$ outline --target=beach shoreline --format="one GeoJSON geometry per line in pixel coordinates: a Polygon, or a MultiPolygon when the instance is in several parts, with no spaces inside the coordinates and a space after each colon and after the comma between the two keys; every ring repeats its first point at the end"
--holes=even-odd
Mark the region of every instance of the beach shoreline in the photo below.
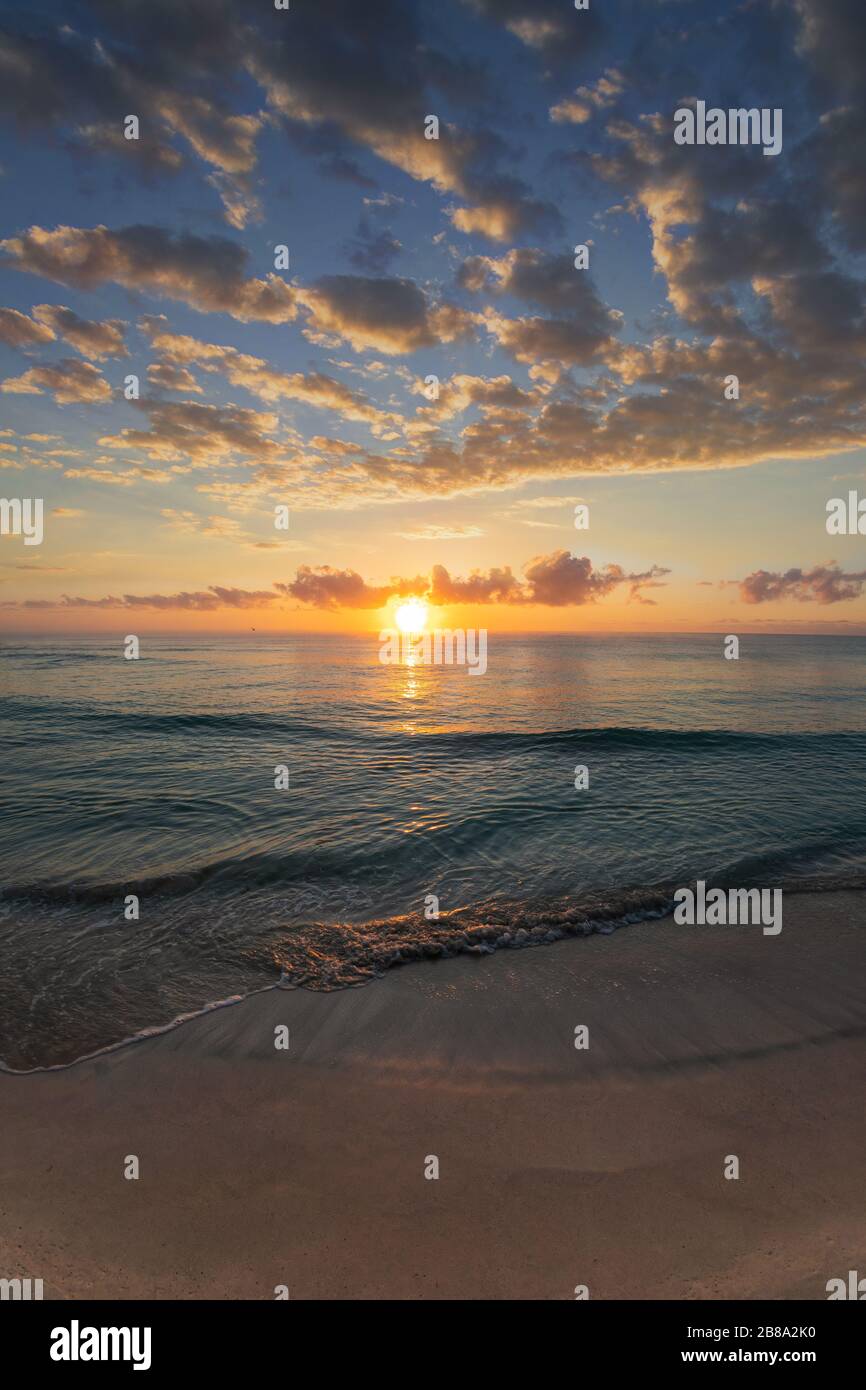
{"type": "Polygon", "coordinates": [[[279,1284],[300,1299],[573,1299],[575,1286],[587,1284],[591,1298],[826,1298],[826,1281],[859,1266],[866,1238],[861,1196],[866,1132],[859,1098],[866,1078],[866,984],[859,969],[866,929],[866,894],[786,894],[784,931],[769,938],[757,927],[688,927],[667,918],[534,949],[427,962],[392,971],[366,987],[326,993],[289,989],[269,990],[63,1070],[0,1076],[5,1123],[0,1134],[0,1238],[5,1276],[43,1278],[46,1298],[272,1298],[279,1284]],[[275,1029],[289,1028],[289,1050],[275,1048],[275,1029]],[[141,1166],[137,1181],[123,1178],[132,1154],[141,1166]],[[740,1179],[723,1177],[731,1155],[739,1159],[740,1179]],[[588,1028],[588,1048],[574,1047],[577,1028],[588,1028]],[[435,1155],[440,1178],[424,1178],[435,1155]]]}

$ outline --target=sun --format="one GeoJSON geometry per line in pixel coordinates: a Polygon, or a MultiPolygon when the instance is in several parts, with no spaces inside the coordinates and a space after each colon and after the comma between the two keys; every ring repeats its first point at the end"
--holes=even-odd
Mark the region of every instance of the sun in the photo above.
{"type": "Polygon", "coordinates": [[[408,635],[417,635],[424,631],[428,618],[428,605],[420,598],[411,598],[397,608],[395,614],[395,620],[401,632],[408,635]]]}

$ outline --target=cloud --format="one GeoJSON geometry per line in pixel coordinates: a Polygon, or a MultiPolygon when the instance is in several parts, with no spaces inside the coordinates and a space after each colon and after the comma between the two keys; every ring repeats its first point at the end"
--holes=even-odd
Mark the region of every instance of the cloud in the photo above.
{"type": "MultiPolygon", "coordinates": [[[[424,117],[445,102],[473,107],[486,86],[484,65],[436,45],[425,31],[423,12],[402,0],[378,0],[376,5],[359,5],[353,0],[319,0],[315,7],[294,6],[290,16],[269,6],[253,11],[225,0],[150,0],[149,4],[84,4],[79,24],[53,28],[25,15],[0,31],[0,59],[4,74],[0,105],[26,134],[48,127],[64,134],[67,143],[111,155],[126,170],[138,171],[147,179],[176,172],[182,161],[178,140],[211,171],[207,178],[223,199],[225,218],[237,228],[259,214],[253,186],[257,139],[265,125],[281,125],[288,136],[319,156],[322,171],[374,188],[350,154],[355,145],[441,192],[456,194],[472,206],[452,211],[455,222],[503,239],[557,220],[556,208],[535,199],[524,181],[500,172],[504,161],[515,162],[509,146],[487,129],[443,122],[439,140],[424,139],[424,117]],[[257,104],[267,109],[237,112],[228,99],[255,82],[257,104]],[[140,139],[123,139],[121,112],[140,115],[140,139]]],[[[573,53],[600,27],[595,14],[561,18],[554,45],[549,45],[555,0],[540,0],[546,15],[542,26],[516,14],[511,29],[548,56],[573,53]]]]}
{"type": "Polygon", "coordinates": [[[33,394],[51,393],[58,405],[73,403],[105,403],[112,399],[112,390],[109,384],[92,364],[73,359],[64,359],[54,366],[33,367],[17,378],[8,378],[0,383],[0,393],[33,394]]]}
{"type": "Polygon", "coordinates": [[[120,156],[127,166],[133,161],[148,182],[158,175],[176,174],[186,163],[180,152],[165,141],[164,133],[183,134],[199,156],[214,167],[205,181],[217,191],[223,205],[224,220],[235,229],[242,229],[252,220],[261,220],[261,206],[246,172],[255,166],[255,138],[264,123],[258,116],[220,114],[212,102],[186,94],[152,93],[150,98],[155,120],[163,123],[165,130],[140,132],[137,139],[128,141],[117,121],[77,126],[75,130],[76,143],[72,145],[73,154],[81,148],[120,156]]]}
{"type": "Polygon", "coordinates": [[[614,183],[628,193],[632,210],[644,212],[650,226],[654,264],[666,279],[671,303],[684,318],[708,331],[730,330],[732,321],[730,296],[723,293],[734,280],[746,282],[752,274],[796,272],[822,255],[798,204],[779,196],[763,198],[756,195],[773,180],[772,160],[756,160],[748,147],[731,145],[712,150],[712,163],[699,157],[702,151],[674,143],[672,113],[642,115],[637,123],[621,119],[610,121],[606,132],[615,143],[613,153],[576,154],[577,168],[588,168],[604,181],[614,183]],[[733,199],[734,207],[723,205],[733,199]]]}
{"type": "MultiPolygon", "coordinates": [[[[579,387],[561,372],[555,386],[541,376],[530,390],[506,375],[487,377],[458,374],[441,382],[438,402],[422,402],[412,417],[383,410],[322,373],[283,373],[234,349],[166,333],[164,350],[177,368],[192,360],[218,370],[270,403],[293,398],[366,422],[378,438],[399,444],[380,452],[322,431],[305,446],[293,433],[285,444],[275,439],[278,415],[249,411],[246,416],[246,447],[234,453],[259,467],[248,488],[275,489],[290,502],[354,508],[376,502],[480,492],[527,482],[598,474],[740,467],[766,458],[811,458],[866,444],[866,392],[855,349],[841,356],[824,351],[817,329],[813,351],[802,360],[757,338],[719,336],[708,346],[667,336],[642,344],[609,345],[608,379],[579,387]],[[733,367],[739,372],[743,397],[735,403],[724,398],[724,380],[733,367]],[[446,436],[442,429],[471,408],[475,414],[446,436]]],[[[222,413],[239,409],[181,402],[142,401],[138,407],[151,418],[151,430],[127,430],[107,441],[113,447],[142,447],[160,462],[199,467],[232,457],[221,437],[222,413]]],[[[220,485],[240,496],[244,484],[233,481],[220,485]]],[[[418,378],[409,377],[415,396],[422,390],[418,378]]]]}
{"type": "Polygon", "coordinates": [[[527,565],[524,572],[528,586],[527,602],[551,606],[582,605],[594,602],[624,584],[629,584],[632,598],[638,596],[642,585],[652,582],[671,571],[657,566],[643,573],[626,573],[620,565],[610,564],[599,570],[594,568],[591,560],[586,556],[576,557],[563,549],[548,555],[538,557],[527,565]]]}
{"type": "Polygon", "coordinates": [[[792,568],[784,572],[755,571],[739,582],[740,597],[746,603],[752,605],[788,599],[825,605],[852,600],[860,597],[866,584],[866,571],[847,573],[834,564],[819,565],[805,571],[800,568],[792,568]]]}
{"type": "Polygon", "coordinates": [[[796,151],[798,174],[808,185],[812,216],[829,213],[833,231],[851,249],[859,253],[866,249],[866,97],[862,80],[866,57],[866,14],[856,0],[829,0],[817,6],[805,0],[779,0],[793,11],[798,21],[798,50],[808,63],[822,113],[817,125],[796,151]]]}
{"type": "Polygon", "coordinates": [[[213,165],[224,174],[237,176],[248,173],[256,166],[256,154],[255,143],[264,123],[259,114],[227,114],[218,108],[212,100],[185,92],[162,92],[157,99],[159,117],[173,130],[181,134],[204,161],[213,165]]]}
{"type": "Polygon", "coordinates": [[[384,275],[402,250],[401,244],[389,231],[372,227],[368,219],[362,216],[354,237],[347,246],[349,260],[358,270],[377,276],[384,275]]]}
{"type": "Polygon", "coordinates": [[[553,255],[536,248],[519,248],[511,251],[501,258],[474,256],[464,261],[458,274],[458,283],[473,291],[486,290],[499,294],[507,294],[552,311],[585,315],[597,299],[590,278],[585,270],[576,270],[572,255],[553,255]]]}
{"type": "Polygon", "coordinates": [[[222,407],[191,402],[178,402],[143,399],[137,405],[149,419],[151,430],[125,428],[118,434],[101,437],[98,443],[103,447],[121,450],[140,449],[152,459],[166,463],[203,467],[238,456],[250,459],[263,460],[283,456],[280,447],[270,436],[276,431],[279,421],[275,414],[228,406],[222,407]]]}
{"type": "Polygon", "coordinates": [[[170,176],[178,173],[183,167],[185,162],[182,153],[166,141],[164,132],[155,135],[151,133],[140,133],[138,139],[133,141],[127,140],[115,117],[114,121],[95,122],[78,125],[74,129],[74,137],[69,146],[71,153],[81,156],[85,151],[117,156],[123,159],[128,168],[131,163],[145,182],[150,184],[156,176],[170,176]]]}
{"type": "Polygon", "coordinates": [[[172,474],[165,470],[155,469],[140,465],[135,465],[119,472],[93,467],[88,467],[77,469],[67,469],[64,474],[64,478],[91,481],[112,486],[132,487],[137,481],[144,481],[156,484],[166,483],[172,480],[172,474]]]}
{"type": "Polygon", "coordinates": [[[513,250],[500,259],[478,256],[466,259],[458,275],[458,282],[471,292],[487,291],[499,295],[509,295],[550,311],[552,315],[509,318],[489,307],[480,314],[485,326],[502,348],[518,361],[533,365],[548,360],[568,366],[588,363],[609,354],[615,344],[614,334],[621,328],[621,316],[604,306],[587,271],[575,269],[573,255],[548,255],[535,247],[513,250]]]}
{"type": "Polygon", "coordinates": [[[813,199],[824,204],[831,216],[833,227],[851,250],[862,252],[866,247],[866,126],[866,104],[861,96],[858,101],[838,106],[823,115],[817,127],[798,152],[798,159],[810,184],[813,199]]]}
{"type": "Polygon", "coordinates": [[[427,580],[423,577],[412,580],[394,579],[389,585],[371,586],[356,572],[351,570],[336,570],[329,566],[301,566],[297,572],[295,580],[288,584],[280,583],[275,586],[279,592],[320,609],[335,610],[340,608],[361,609],[380,609],[394,596],[404,596],[424,591],[427,580]]]}
{"type": "Polygon", "coordinates": [[[310,313],[311,323],[307,335],[331,337],[348,342],[356,351],[375,350],[388,355],[411,352],[418,349],[469,337],[476,317],[452,305],[433,305],[419,286],[409,279],[334,275],[323,277],[312,287],[298,291],[298,297],[310,313]]]}
{"type": "Polygon", "coordinates": [[[269,606],[277,602],[279,595],[267,590],[252,590],[212,585],[205,590],[176,592],[172,594],[106,596],[98,599],[65,595],[55,600],[28,600],[2,606],[29,609],[73,608],[138,610],[143,609],[169,610],[212,611],[220,609],[256,609],[269,606]]]}
{"type": "Polygon", "coordinates": [[[43,323],[39,323],[19,311],[8,308],[0,308],[0,341],[12,347],[25,350],[31,347],[41,346],[55,340],[55,333],[43,323]]]}
{"type": "Polygon", "coordinates": [[[520,602],[522,592],[520,580],[514,576],[510,567],[492,568],[488,572],[474,571],[467,579],[453,578],[444,566],[435,565],[432,571],[428,599],[432,603],[439,605],[454,603],[486,604],[520,602]]]}
{"type": "Polygon", "coordinates": [[[333,153],[322,160],[319,165],[320,171],[333,179],[347,183],[366,189],[373,189],[377,188],[376,181],[363,173],[356,161],[340,154],[333,153]]]}
{"type": "MultiPolygon", "coordinates": [[[[32,600],[2,606],[29,608],[143,608],[209,611],[224,607],[247,609],[269,607],[288,598],[323,611],[380,609],[397,597],[423,596],[436,607],[450,604],[576,606],[592,603],[624,585],[630,586],[631,596],[640,599],[640,591],[644,586],[659,587],[658,578],[670,572],[657,566],[641,574],[627,574],[619,565],[608,565],[597,571],[588,557],[576,557],[563,550],[533,559],[524,568],[524,580],[517,578],[508,567],[473,572],[466,578],[452,577],[442,565],[434,565],[429,576],[395,577],[385,584],[371,584],[354,570],[302,565],[291,582],[275,581],[270,590],[249,590],[212,585],[205,590],[167,594],[107,596],[97,599],[64,595],[58,600],[32,600]]],[[[189,533],[201,529],[204,519],[190,512],[167,509],[162,513],[170,524],[189,533]]],[[[224,535],[235,526],[230,518],[212,517],[204,534],[224,535]]]]}
{"type": "Polygon", "coordinates": [[[331,609],[344,607],[374,609],[382,607],[392,598],[418,594],[437,607],[450,604],[576,606],[592,603],[624,585],[630,586],[631,597],[639,597],[642,587],[656,582],[670,571],[657,566],[643,573],[626,573],[619,565],[608,565],[597,571],[588,557],[576,557],[563,550],[532,559],[525,565],[523,581],[508,567],[494,567],[487,571],[474,570],[467,578],[453,577],[443,565],[434,565],[429,578],[392,579],[389,584],[370,586],[356,571],[303,566],[291,585],[276,585],[279,590],[315,607],[331,609]]]}
{"type": "Polygon", "coordinates": [[[520,509],[536,509],[547,510],[554,509],[562,512],[571,518],[573,506],[578,503],[583,503],[587,500],[581,496],[540,495],[516,500],[510,509],[512,513],[520,509]]]}
{"type": "Polygon", "coordinates": [[[533,316],[510,319],[489,310],[483,314],[484,326],[501,348],[517,361],[525,365],[538,366],[544,363],[555,363],[566,367],[589,364],[602,359],[613,343],[610,331],[613,322],[604,310],[600,319],[588,313],[586,318],[561,319],[533,316]]]}
{"type": "Polygon", "coordinates": [[[160,389],[188,394],[204,395],[203,389],[198,383],[192,373],[186,367],[179,367],[167,362],[160,362],[149,365],[147,369],[148,381],[154,386],[160,389]]]}
{"type": "Polygon", "coordinates": [[[101,361],[108,357],[125,357],[129,355],[124,342],[124,330],[126,325],[120,320],[110,320],[101,322],[86,320],[67,307],[43,304],[35,306],[32,311],[34,318],[53,333],[63,338],[84,356],[93,360],[101,361]]]}
{"type": "MultiPolygon", "coordinates": [[[[244,52],[245,30],[227,0],[186,0],[182,7],[167,0],[155,0],[145,7],[122,3],[110,6],[85,3],[77,27],[43,25],[35,17],[18,16],[0,32],[0,58],[4,79],[0,94],[0,110],[16,118],[20,132],[28,134],[48,126],[65,133],[67,148],[113,155],[128,170],[138,171],[147,180],[177,171],[185,161],[170,140],[183,138],[194,154],[225,180],[242,180],[255,163],[255,141],[263,122],[260,114],[228,111],[224,94],[244,52]],[[125,139],[122,122],[126,112],[140,116],[139,139],[125,139]],[[191,75],[199,88],[210,83],[212,95],[188,90],[191,75]],[[98,42],[88,33],[94,20],[100,24],[98,42]]],[[[226,217],[232,221],[232,191],[226,201],[226,217]]]]}
{"type": "Polygon", "coordinates": [[[217,515],[202,516],[192,511],[163,508],[160,513],[169,527],[184,534],[191,535],[200,534],[208,538],[225,539],[240,539],[243,534],[238,520],[217,515]]]}
{"type": "Polygon", "coordinates": [[[611,106],[622,94],[625,88],[625,79],[622,73],[615,68],[608,68],[595,84],[585,85],[578,87],[573,97],[563,99],[550,109],[550,119],[556,123],[571,123],[582,124],[588,122],[594,114],[611,106]]]}
{"type": "Polygon", "coordinates": [[[598,43],[603,33],[603,25],[596,5],[579,12],[572,4],[565,4],[560,0],[463,0],[477,13],[502,25],[522,43],[537,52],[548,62],[561,63],[581,57],[592,50],[598,43]]]}
{"type": "Polygon", "coordinates": [[[834,86],[840,82],[851,88],[860,87],[866,59],[866,24],[862,8],[855,0],[823,0],[817,7],[808,0],[786,0],[800,21],[798,41],[800,49],[813,60],[817,68],[834,86]]]}
{"type": "Polygon", "coordinates": [[[231,346],[204,342],[190,336],[172,333],[161,316],[147,316],[139,326],[149,337],[153,347],[161,356],[162,362],[148,371],[150,379],[171,389],[181,389],[179,383],[190,377],[185,364],[196,364],[208,371],[220,371],[232,385],[239,386],[271,404],[285,398],[318,408],[333,410],[343,418],[368,424],[377,434],[392,438],[399,416],[376,408],[359,392],[323,373],[284,373],[273,368],[263,359],[240,352],[231,346]]]}
{"type": "Polygon", "coordinates": [[[284,119],[289,127],[309,127],[334,142],[334,157],[341,158],[340,142],[348,140],[366,149],[414,179],[431,184],[437,192],[456,194],[471,206],[449,210],[455,226],[464,231],[476,230],[502,240],[560,222],[556,208],[537,199],[522,180],[500,170],[512,152],[504,141],[489,131],[440,121],[439,139],[425,139],[425,118],[440,106],[434,87],[452,100],[474,101],[485,80],[482,68],[446,54],[423,38],[418,14],[402,0],[382,0],[374,6],[356,5],[353,0],[325,0],[314,12],[293,14],[290,32],[276,33],[266,42],[258,34],[251,41],[248,69],[265,91],[271,111],[284,119]]]}
{"type": "MultiPolygon", "coordinates": [[[[475,405],[482,413],[500,418],[527,411],[541,403],[540,393],[523,390],[511,377],[504,375],[494,378],[479,377],[466,374],[458,374],[440,383],[438,399],[432,406],[418,408],[423,420],[447,420],[475,405]]],[[[426,395],[428,387],[420,378],[415,384],[416,394],[426,395]]]]}
{"type": "Polygon", "coordinates": [[[224,312],[241,321],[288,322],[297,314],[295,290],[278,275],[271,273],[262,279],[244,277],[248,252],[237,244],[219,236],[202,237],[188,233],[173,233],[157,226],[135,225],[113,231],[102,225],[88,229],[60,226],[51,231],[34,225],[20,235],[0,241],[7,265],[68,286],[88,290],[104,283],[115,283],[136,292],[144,291],[183,302],[201,312],[224,312]]]}
{"type": "MultiPolygon", "coordinates": [[[[29,228],[3,242],[7,264],[87,292],[110,284],[253,323],[292,323],[316,346],[340,343],[388,358],[380,406],[370,364],[338,363],[365,376],[371,399],[321,370],[287,371],[241,348],[163,333],[147,377],[160,394],[187,397],[142,404],[142,428],[114,433],[105,447],[135,449],[169,472],[242,464],[255,471],[202,481],[222,508],[248,505],[271,489],[311,505],[344,506],[499,489],[524,482],[597,474],[745,466],[764,459],[815,458],[866,444],[866,314],[861,267],[846,248],[866,244],[866,122],[861,81],[866,19],[854,0],[775,0],[774,70],[767,68],[768,27],[755,6],[710,27],[686,5],[651,6],[646,25],[630,31],[627,62],[606,69],[591,52],[601,5],[579,13],[565,0],[476,0],[464,10],[460,34],[432,8],[391,0],[372,6],[332,0],[282,13],[215,0],[82,2],[86,22],[54,29],[26,9],[0,20],[1,104],[27,133],[60,130],[59,149],[101,131],[128,168],[145,153],[190,172],[200,160],[245,221],[259,190],[255,147],[285,141],[369,186],[372,155],[431,188],[453,225],[509,238],[510,251],[466,258],[458,288],[480,300],[441,296],[433,277],[451,241],[419,282],[386,274],[395,247],[375,230],[400,200],[396,192],[370,193],[349,252],[359,274],[332,275],[303,288],[268,273],[268,242],[249,237],[252,255],[226,237],[196,237],[155,227],[29,228]],[[584,193],[591,179],[637,222],[620,255],[634,261],[648,229],[657,294],[616,273],[616,234],[608,238],[603,280],[642,316],[626,323],[591,274],[524,242],[533,218],[550,227],[550,210],[527,183],[511,181],[524,154],[509,142],[525,116],[535,180],[575,170],[584,193]],[[785,128],[785,159],[765,160],[757,148],[678,148],[672,138],[672,108],[693,98],[708,33],[719,55],[749,50],[742,78],[775,103],[771,79],[802,95],[785,128]],[[395,356],[472,342],[472,358],[445,351],[439,401],[416,401],[404,419],[397,390],[417,395],[416,376],[395,356]],[[211,384],[221,401],[226,383],[269,404],[268,414],[203,401],[211,384]],[[333,411],[308,442],[299,437],[287,403],[333,411]],[[544,164],[542,142],[565,135],[576,119],[580,136],[558,164],[544,164]],[[375,450],[340,438],[339,420],[364,423],[384,445],[375,450]],[[119,142],[119,111],[141,114],[143,141],[119,142]],[[547,86],[527,81],[528,53],[538,54],[547,86]],[[724,401],[723,382],[730,372],[740,378],[741,400],[724,401]],[[424,140],[424,117],[439,111],[440,140],[424,140]],[[494,111],[508,139],[484,127],[494,111]],[[554,65],[567,58],[567,84],[554,65]],[[515,83],[503,107],[501,83],[515,83]],[[551,108],[566,123],[550,129],[551,108]]],[[[47,305],[51,318],[0,310],[0,338],[28,352],[56,338],[61,309],[47,305]]],[[[51,389],[53,365],[5,384],[26,394],[51,389]]],[[[437,205],[393,176],[388,178],[429,219],[437,205]]],[[[278,342],[273,361],[283,364],[284,336],[263,333],[242,343],[278,342]]]]}
{"type": "Polygon", "coordinates": [[[401,531],[397,533],[402,539],[439,542],[443,541],[473,539],[484,535],[484,531],[480,527],[472,525],[451,525],[431,523],[424,525],[420,525],[408,531],[401,531]]]}

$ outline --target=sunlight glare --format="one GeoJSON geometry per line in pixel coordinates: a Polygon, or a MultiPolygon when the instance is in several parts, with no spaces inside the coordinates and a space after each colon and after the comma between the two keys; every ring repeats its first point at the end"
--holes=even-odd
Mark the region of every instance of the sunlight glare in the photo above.
{"type": "Polygon", "coordinates": [[[428,606],[424,601],[418,598],[411,598],[397,608],[395,614],[395,620],[400,631],[408,635],[417,635],[424,631],[428,618],[428,606]]]}

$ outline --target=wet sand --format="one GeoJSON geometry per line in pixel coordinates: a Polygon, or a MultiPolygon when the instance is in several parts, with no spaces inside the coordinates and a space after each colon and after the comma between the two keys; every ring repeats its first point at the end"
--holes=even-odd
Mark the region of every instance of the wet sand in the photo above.
{"type": "Polygon", "coordinates": [[[862,1266],[866,1244],[866,1119],[866,893],[785,896],[784,929],[768,938],[756,927],[679,927],[669,919],[552,946],[408,966],[365,988],[330,994],[273,990],[62,1072],[0,1077],[0,1276],[43,1278],[46,1298],[269,1298],[284,1284],[294,1299],[571,1299],[580,1284],[595,1298],[826,1298],[826,1281],[862,1266]],[[138,1181],[122,1176],[128,1154],[140,1160],[138,1181]],[[274,1047],[274,1029],[290,1028],[289,1051],[274,1047]],[[739,1158],[739,1180],[723,1177],[728,1155],[739,1158]],[[589,1049],[573,1046],[579,1025],[589,1028],[589,1049]],[[430,1155],[439,1159],[439,1179],[424,1178],[430,1155]]]}

